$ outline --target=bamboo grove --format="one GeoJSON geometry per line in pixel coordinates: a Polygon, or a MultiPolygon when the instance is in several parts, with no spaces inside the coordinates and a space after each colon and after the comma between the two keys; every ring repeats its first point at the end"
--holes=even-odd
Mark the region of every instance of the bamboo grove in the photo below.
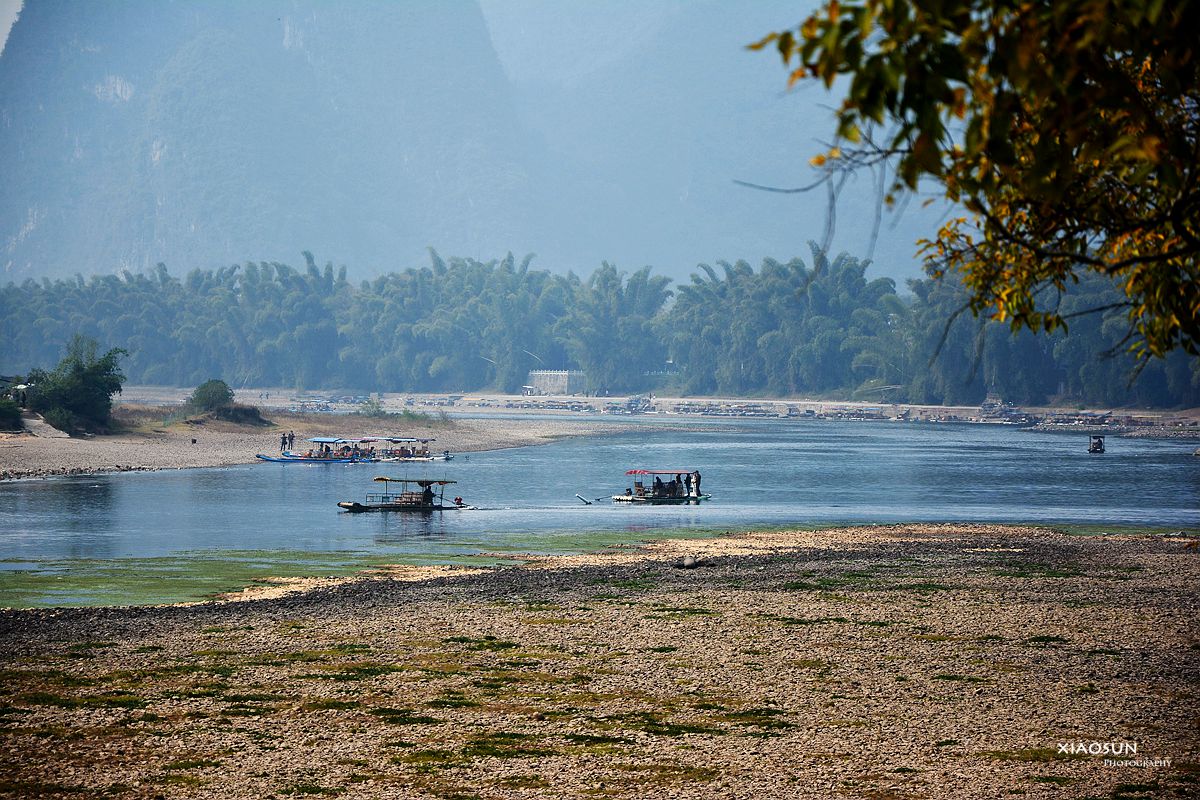
{"type": "MultiPolygon", "coordinates": [[[[277,386],[405,392],[518,391],[531,369],[583,369],[594,393],[676,392],[686,395],[833,397],[922,403],[972,404],[993,392],[1012,402],[1031,404],[1049,401],[1165,407],[1200,404],[1200,360],[1179,352],[1151,361],[1131,383],[1132,360],[1120,347],[1129,323],[1120,310],[1073,317],[1069,332],[1035,335],[962,313],[967,293],[950,281],[913,280],[902,294],[891,279],[867,277],[868,262],[842,253],[831,260],[814,245],[809,260],[701,264],[688,282],[676,286],[647,267],[628,274],[605,262],[587,278],[529,268],[533,257],[485,262],[431,254],[431,264],[353,284],[330,263],[321,268],[307,251],[301,270],[281,263],[249,263],[173,277],[164,265],[145,273],[11,283],[0,289],[0,372],[17,374],[56,363],[74,333],[129,351],[121,366],[131,383],[194,386],[218,376],[235,386],[277,386]]],[[[1111,305],[1120,295],[1103,278],[1088,278],[1063,299],[1063,314],[1111,305]]]]}

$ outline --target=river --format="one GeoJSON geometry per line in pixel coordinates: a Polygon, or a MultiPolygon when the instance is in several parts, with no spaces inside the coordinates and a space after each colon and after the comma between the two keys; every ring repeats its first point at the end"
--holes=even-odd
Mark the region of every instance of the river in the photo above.
{"type": "Polygon", "coordinates": [[[286,574],[340,574],[373,564],[490,561],[508,554],[575,552],[665,535],[701,535],[740,528],[911,521],[966,521],[1170,529],[1200,528],[1200,462],[1193,442],[1109,438],[1106,455],[1087,454],[1088,436],[1024,431],[1005,426],[809,420],[754,420],[661,427],[647,425],[632,432],[564,440],[551,445],[468,454],[432,466],[255,464],[231,468],[108,474],[0,484],[0,607],[186,601],[244,585],[258,576],[286,574]],[[424,514],[346,514],[335,507],[339,500],[361,500],[379,475],[457,479],[446,496],[461,495],[475,510],[424,514]],[[711,501],[699,507],[616,507],[607,498],[631,485],[626,468],[699,469],[711,501]]]}

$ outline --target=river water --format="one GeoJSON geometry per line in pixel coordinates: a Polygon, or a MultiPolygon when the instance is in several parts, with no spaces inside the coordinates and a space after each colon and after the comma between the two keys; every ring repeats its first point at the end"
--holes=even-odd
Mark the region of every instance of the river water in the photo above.
{"type": "Polygon", "coordinates": [[[231,468],[112,474],[0,484],[0,606],[151,602],[191,599],[240,586],[259,575],[340,573],[373,563],[470,561],[482,554],[575,552],[658,536],[749,527],[904,521],[973,521],[1194,529],[1200,527],[1200,462],[1193,442],[1109,438],[1106,455],[1087,454],[1088,436],[1030,432],[1003,426],[802,420],[753,420],[658,427],[524,448],[469,454],[432,466],[257,464],[231,468]],[[379,475],[457,479],[446,496],[460,495],[478,510],[420,514],[346,514],[335,507],[339,500],[361,500],[379,475]],[[631,485],[624,472],[631,467],[700,471],[712,501],[698,507],[616,507],[607,498],[631,485]]]}

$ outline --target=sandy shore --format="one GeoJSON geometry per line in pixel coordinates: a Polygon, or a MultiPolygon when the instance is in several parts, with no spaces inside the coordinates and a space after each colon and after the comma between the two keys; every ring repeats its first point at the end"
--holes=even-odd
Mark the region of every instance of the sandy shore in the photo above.
{"type": "Polygon", "coordinates": [[[414,581],[381,574],[275,598],[177,607],[0,612],[4,701],[0,709],[0,796],[466,798],[1182,797],[1195,794],[1200,773],[1196,719],[1200,709],[1199,551],[1193,541],[1147,536],[1069,536],[1042,529],[942,524],[745,534],[704,541],[665,542],[470,574],[447,573],[414,581]],[[1111,765],[1087,750],[1106,746],[1138,764],[1111,765]],[[699,567],[681,568],[686,555],[699,556],[699,567]]]}
{"type": "MultiPolygon", "coordinates": [[[[140,425],[138,432],[87,438],[54,438],[29,434],[0,434],[0,480],[115,471],[173,469],[224,466],[255,462],[255,453],[278,454],[280,431],[294,431],[298,447],[307,437],[320,435],[355,436],[382,428],[401,428],[403,436],[436,438],[435,449],[459,453],[541,444],[565,437],[617,431],[620,426],[590,422],[535,419],[507,420],[459,420],[427,424],[383,422],[344,415],[320,414],[290,414],[278,410],[268,414],[274,426],[255,428],[210,421],[198,425],[176,424],[161,426],[152,421],[140,425]]],[[[135,411],[140,418],[156,419],[166,416],[166,411],[135,411]]]]}

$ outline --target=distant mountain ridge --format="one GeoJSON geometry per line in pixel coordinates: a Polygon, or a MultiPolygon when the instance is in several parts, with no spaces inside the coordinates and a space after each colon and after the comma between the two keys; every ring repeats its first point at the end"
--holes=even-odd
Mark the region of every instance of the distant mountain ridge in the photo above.
{"type": "MultiPolygon", "coordinates": [[[[779,195],[736,186],[733,179],[791,187],[812,181],[807,161],[834,129],[827,108],[837,102],[815,86],[785,94],[785,73],[775,56],[747,52],[745,44],[804,15],[791,0],[664,0],[650,4],[624,0],[586,6],[545,0],[254,0],[27,0],[0,62],[0,281],[145,270],[162,261],[176,272],[257,261],[294,261],[302,250],[321,252],[360,279],[427,263],[426,248],[487,261],[509,252],[538,252],[538,267],[588,275],[604,260],[630,272],[646,265],[683,280],[703,261],[803,255],[810,239],[823,240],[825,193],[779,195]]],[[[868,179],[849,186],[831,249],[873,259],[872,271],[898,280],[919,275],[913,241],[934,232],[941,209],[910,209],[897,227],[889,218],[872,252],[875,185],[868,179]]]]}

